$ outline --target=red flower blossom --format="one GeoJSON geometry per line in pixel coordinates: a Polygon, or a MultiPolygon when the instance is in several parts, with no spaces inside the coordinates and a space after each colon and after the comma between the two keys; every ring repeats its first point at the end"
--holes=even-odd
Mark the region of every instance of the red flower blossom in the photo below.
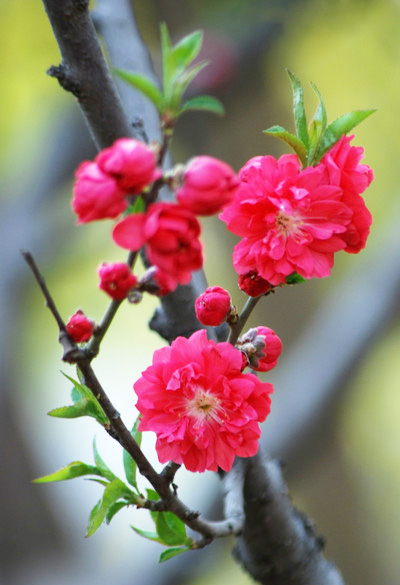
{"type": "Polygon", "coordinates": [[[231,202],[235,191],[238,185],[238,179],[231,167],[222,161],[206,155],[193,158],[187,166],[184,175],[183,184],[181,188],[177,190],[176,195],[178,201],[181,206],[186,208],[198,215],[209,216],[217,213],[226,205],[231,202]]]}
{"type": "Polygon", "coordinates": [[[115,300],[122,300],[126,297],[128,292],[136,285],[137,279],[127,264],[123,263],[102,263],[98,270],[98,274],[100,278],[99,288],[105,291],[109,296],[115,300]]]}
{"type": "Polygon", "coordinates": [[[118,185],[114,178],[104,173],[95,162],[86,161],[81,163],[75,173],[76,179],[73,189],[73,194],[72,207],[78,218],[78,223],[84,223],[107,218],[114,219],[124,211],[128,204],[125,196],[126,194],[118,185]]]}
{"type": "Polygon", "coordinates": [[[233,255],[233,264],[238,274],[245,274],[255,270],[262,278],[275,285],[285,282],[286,277],[295,271],[305,278],[328,276],[332,267],[334,253],[344,248],[346,244],[340,235],[346,231],[353,215],[353,211],[342,202],[342,189],[338,186],[325,184],[323,168],[311,167],[301,170],[297,155],[284,155],[277,160],[271,156],[257,157],[248,161],[239,174],[241,182],[233,203],[226,207],[219,217],[226,222],[229,230],[243,238],[235,247],[233,255]]]}
{"type": "Polygon", "coordinates": [[[94,326],[92,321],[87,318],[81,310],[78,310],[69,320],[66,326],[66,329],[68,334],[74,342],[79,343],[88,341],[91,337],[93,333],[94,326]]]}
{"type": "Polygon", "coordinates": [[[246,358],[246,365],[257,371],[268,371],[275,367],[282,350],[282,344],[281,340],[271,328],[262,326],[258,326],[249,330],[238,340],[237,347],[242,351],[246,358]]]}
{"type": "Polygon", "coordinates": [[[130,138],[121,138],[114,142],[112,146],[101,151],[96,158],[96,162],[103,171],[115,178],[120,188],[132,194],[139,194],[144,188],[162,175],[161,171],[156,166],[156,156],[153,149],[140,141],[130,138]]]}
{"type": "Polygon", "coordinates": [[[202,268],[202,248],[199,240],[200,226],[195,216],[188,210],[182,208],[175,203],[153,203],[145,213],[140,213],[127,216],[116,225],[113,231],[113,238],[117,245],[130,250],[137,250],[146,244],[146,251],[149,261],[176,281],[176,284],[187,284],[191,278],[191,272],[202,268]]]}
{"type": "Polygon", "coordinates": [[[156,351],[153,357],[153,364],[144,371],[141,378],[133,385],[138,396],[137,407],[142,414],[139,431],[153,431],[157,434],[156,450],[161,464],[170,460],[182,464],[190,471],[218,470],[218,466],[227,472],[231,468],[235,456],[249,457],[257,453],[260,434],[259,423],[265,420],[270,410],[270,395],[273,390],[272,384],[260,382],[254,374],[241,373],[242,353],[226,342],[218,343],[208,339],[204,329],[194,333],[189,339],[179,337],[169,346],[156,351]]]}
{"type": "Polygon", "coordinates": [[[195,310],[197,318],[203,325],[210,326],[218,326],[225,320],[229,312],[231,305],[231,298],[228,292],[224,289],[218,286],[209,287],[195,300],[195,310]]]}
{"type": "Polygon", "coordinates": [[[364,148],[351,146],[350,142],[355,136],[343,136],[325,155],[321,161],[321,166],[325,169],[326,179],[330,184],[338,186],[343,190],[342,200],[353,212],[353,216],[345,232],[340,236],[346,244],[345,251],[349,253],[357,253],[365,246],[372,222],[372,217],[361,195],[373,180],[373,170],[367,165],[358,163],[363,158],[364,148]]]}
{"type": "Polygon", "coordinates": [[[271,288],[270,283],[262,278],[256,271],[251,271],[247,273],[239,275],[238,282],[239,288],[249,296],[253,297],[257,297],[268,292],[271,288]]]}

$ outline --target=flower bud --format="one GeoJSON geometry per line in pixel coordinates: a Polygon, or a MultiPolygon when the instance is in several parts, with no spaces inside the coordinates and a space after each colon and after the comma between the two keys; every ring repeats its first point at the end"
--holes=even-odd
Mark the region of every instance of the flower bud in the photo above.
{"type": "Polygon", "coordinates": [[[267,292],[271,289],[271,285],[268,281],[264,279],[255,271],[251,271],[247,273],[239,275],[238,282],[239,288],[249,296],[252,297],[257,297],[267,292]]]}
{"type": "Polygon", "coordinates": [[[246,357],[248,366],[254,370],[259,371],[268,371],[275,367],[282,350],[282,342],[272,329],[263,326],[259,326],[249,330],[238,340],[237,347],[243,352],[246,357]]]}
{"type": "Polygon", "coordinates": [[[123,300],[127,295],[129,290],[131,290],[137,283],[137,278],[131,271],[128,265],[124,263],[102,263],[98,270],[98,274],[100,278],[99,288],[103,290],[114,300],[123,300]]]}
{"type": "Polygon", "coordinates": [[[121,138],[114,142],[112,146],[101,151],[96,158],[96,162],[104,172],[114,177],[120,188],[132,194],[139,194],[148,185],[157,179],[162,175],[160,169],[156,167],[156,156],[154,150],[143,142],[130,138],[121,138]]]}
{"type": "Polygon", "coordinates": [[[184,173],[183,182],[182,186],[177,191],[176,196],[179,204],[198,215],[209,216],[217,213],[232,200],[238,184],[237,176],[229,165],[215,158],[208,156],[199,156],[192,159],[188,164],[184,173]]]}
{"type": "Polygon", "coordinates": [[[120,188],[114,178],[104,173],[95,162],[84,161],[78,168],[75,173],[76,179],[73,189],[73,194],[72,207],[78,218],[78,223],[85,223],[106,218],[113,219],[122,213],[126,208],[128,204],[125,191],[120,188]]]}
{"type": "Polygon", "coordinates": [[[197,318],[203,325],[217,326],[226,320],[231,308],[231,299],[229,293],[218,285],[214,287],[209,287],[195,300],[195,310],[197,318]]]}
{"type": "Polygon", "coordinates": [[[79,343],[88,341],[91,337],[93,333],[94,325],[92,321],[87,318],[81,310],[78,310],[69,320],[66,326],[66,329],[68,334],[74,342],[79,343]]]}

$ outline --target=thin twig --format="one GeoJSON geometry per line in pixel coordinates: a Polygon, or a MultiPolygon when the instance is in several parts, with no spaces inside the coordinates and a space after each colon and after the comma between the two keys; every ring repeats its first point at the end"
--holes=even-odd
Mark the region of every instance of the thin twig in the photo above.
{"type": "Polygon", "coordinates": [[[107,431],[131,456],[136,463],[139,471],[151,484],[160,496],[162,501],[161,506],[174,513],[193,530],[203,535],[203,545],[218,537],[236,534],[240,531],[241,527],[229,519],[222,521],[212,522],[201,519],[198,513],[187,507],[176,495],[176,489],[171,483],[179,466],[171,462],[159,475],[146,457],[122,420],[119,413],[113,405],[105,391],[98,380],[90,363],[90,358],[85,350],[79,349],[66,332],[65,325],[44,280],[32,255],[26,251],[22,251],[23,255],[34,275],[46,300],[46,303],[60,328],[60,341],[62,342],[62,331],[70,341],[71,349],[74,353],[74,359],[69,355],[67,360],[64,356],[64,360],[74,363],[78,366],[83,376],[86,385],[91,391],[109,419],[109,423],[105,427],[107,431]]]}
{"type": "Polygon", "coordinates": [[[231,330],[227,341],[233,345],[236,343],[248,319],[256,305],[262,296],[266,295],[262,295],[258,297],[249,297],[246,302],[242,310],[238,319],[235,323],[231,325],[231,330]]]}

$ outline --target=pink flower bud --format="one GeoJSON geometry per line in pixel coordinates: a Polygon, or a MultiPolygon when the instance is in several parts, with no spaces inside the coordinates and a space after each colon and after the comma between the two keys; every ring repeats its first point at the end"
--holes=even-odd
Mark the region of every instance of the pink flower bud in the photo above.
{"type": "Polygon", "coordinates": [[[243,352],[247,359],[247,365],[254,370],[259,371],[268,371],[275,367],[282,350],[282,342],[272,329],[262,326],[258,326],[257,328],[253,328],[248,331],[238,340],[237,347],[243,352]]]}
{"type": "Polygon", "coordinates": [[[209,216],[218,212],[232,200],[238,184],[238,180],[235,173],[229,165],[215,158],[208,156],[199,156],[192,159],[188,164],[184,173],[183,184],[176,193],[177,199],[180,205],[190,210],[197,215],[209,216]]]}
{"type": "Polygon", "coordinates": [[[151,266],[143,275],[139,283],[144,291],[159,297],[165,296],[177,288],[179,282],[174,277],[155,266],[151,266]]]}
{"type": "Polygon", "coordinates": [[[76,179],[73,190],[72,208],[78,217],[78,223],[85,223],[106,218],[114,219],[124,211],[128,204],[125,196],[126,194],[118,185],[114,178],[104,173],[95,162],[84,161],[78,168],[75,173],[76,179]]]}
{"type": "Polygon", "coordinates": [[[66,329],[68,334],[74,342],[79,343],[88,341],[91,337],[93,333],[94,325],[92,321],[87,318],[81,310],[78,310],[69,320],[66,326],[66,329]]]}
{"type": "Polygon", "coordinates": [[[102,263],[98,270],[98,274],[100,278],[99,288],[105,291],[109,296],[115,300],[123,300],[127,295],[128,291],[132,289],[137,283],[137,278],[131,271],[128,265],[124,263],[102,263]]]}
{"type": "Polygon", "coordinates": [[[247,273],[239,275],[238,282],[239,288],[249,296],[253,297],[257,297],[268,292],[271,288],[270,283],[264,279],[255,271],[251,271],[247,273]]]}
{"type": "Polygon", "coordinates": [[[162,175],[161,171],[156,166],[156,156],[154,150],[145,144],[137,140],[129,138],[121,138],[114,142],[112,146],[101,151],[96,158],[96,162],[103,171],[115,178],[120,188],[132,194],[139,194],[144,188],[162,175]]]}
{"type": "Polygon", "coordinates": [[[218,285],[214,287],[209,287],[195,300],[195,310],[197,318],[203,325],[218,326],[225,320],[230,310],[231,304],[231,299],[229,293],[218,285]]]}

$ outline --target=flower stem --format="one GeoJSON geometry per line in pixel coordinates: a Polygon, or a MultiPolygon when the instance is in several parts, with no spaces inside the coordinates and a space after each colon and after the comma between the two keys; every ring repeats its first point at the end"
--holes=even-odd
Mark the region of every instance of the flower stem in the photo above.
{"type": "MultiPolygon", "coordinates": [[[[123,300],[112,300],[107,309],[101,322],[94,333],[92,338],[86,347],[86,351],[89,358],[91,360],[98,355],[100,349],[100,345],[111,324],[111,323],[117,312],[117,311],[123,300]]],[[[128,266],[132,269],[139,253],[130,251],[128,257],[127,262],[128,266]]]]}
{"type": "Polygon", "coordinates": [[[238,319],[235,323],[230,326],[231,329],[227,341],[233,345],[235,345],[248,319],[256,305],[262,296],[266,295],[261,295],[257,297],[249,297],[246,302],[240,314],[238,319]]]}

